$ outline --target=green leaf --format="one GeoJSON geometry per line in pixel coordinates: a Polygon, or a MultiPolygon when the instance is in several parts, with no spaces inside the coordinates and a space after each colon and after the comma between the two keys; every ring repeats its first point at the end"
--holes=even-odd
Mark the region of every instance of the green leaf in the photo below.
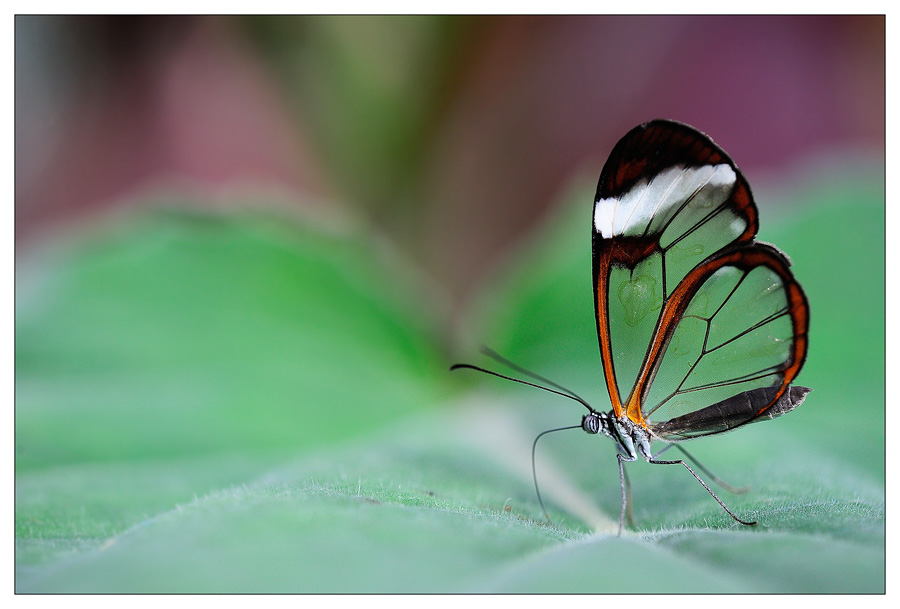
{"type": "Polygon", "coordinates": [[[66,259],[48,267],[17,302],[17,468],[67,461],[148,457],[305,447],[364,432],[405,412],[426,407],[434,401],[435,375],[443,370],[429,309],[415,304],[410,279],[398,268],[390,275],[370,239],[362,235],[320,233],[282,217],[197,211],[193,214],[174,211],[145,214],[58,254],[66,259]]]}
{"type": "MultiPolygon", "coordinates": [[[[739,496],[715,489],[735,513],[760,522],[752,528],[735,524],[683,467],[630,463],[635,528],[615,538],[620,504],[618,470],[612,443],[576,430],[547,435],[537,446],[537,476],[552,523],[542,517],[531,478],[531,442],[540,430],[579,423],[583,408],[562,398],[465,371],[449,373],[440,351],[435,310],[414,277],[359,231],[331,230],[282,214],[245,211],[143,212],[63,247],[40,266],[17,268],[16,417],[16,592],[883,592],[885,588],[884,514],[883,191],[869,182],[838,175],[833,184],[796,193],[802,211],[770,225],[763,237],[789,252],[812,307],[811,353],[800,380],[814,389],[802,407],[788,416],[689,444],[692,453],[722,478],[751,490],[739,496]]],[[[572,200],[519,257],[473,318],[487,344],[605,406],[590,289],[589,188],[576,186],[572,200]]]]}
{"type": "MultiPolygon", "coordinates": [[[[870,568],[885,559],[878,543],[883,533],[883,510],[869,502],[839,496],[844,479],[818,490],[818,502],[812,502],[804,476],[782,486],[766,482],[732,506],[761,520],[761,527],[746,530],[733,523],[685,473],[647,466],[633,468],[642,524],[656,520],[649,532],[614,538],[615,521],[607,519],[605,531],[591,536],[571,517],[551,507],[555,526],[540,520],[526,466],[531,435],[496,412],[498,405],[482,404],[477,409],[446,416],[424,416],[362,443],[358,441],[274,467],[254,480],[221,489],[136,521],[132,527],[94,546],[43,565],[19,566],[17,591],[68,592],[642,592],[871,592],[883,587],[883,577],[870,568]],[[652,488],[671,490],[657,501],[643,501],[652,488]],[[663,469],[665,474],[648,481],[641,474],[663,469]],[[639,569],[614,569],[629,564],[643,566],[639,569]],[[658,525],[659,519],[671,521],[673,526],[658,525]]],[[[596,473],[593,488],[603,483],[602,503],[614,513],[617,496],[612,450],[606,450],[608,468],[587,467],[596,473]]],[[[580,446],[600,453],[595,439],[579,434],[580,446]]],[[[567,475],[563,469],[544,490],[554,490],[567,475]]]]}
{"type": "Polygon", "coordinates": [[[240,483],[289,454],[372,432],[411,412],[436,407],[448,392],[435,379],[445,374],[445,364],[435,348],[434,319],[414,301],[412,277],[369,238],[352,232],[316,229],[279,213],[174,211],[174,206],[197,207],[189,201],[172,201],[173,209],[145,212],[56,249],[41,265],[22,265],[17,296],[16,405],[17,534],[20,560],[42,560],[72,548],[89,547],[146,517],[225,485],[240,483]]]}

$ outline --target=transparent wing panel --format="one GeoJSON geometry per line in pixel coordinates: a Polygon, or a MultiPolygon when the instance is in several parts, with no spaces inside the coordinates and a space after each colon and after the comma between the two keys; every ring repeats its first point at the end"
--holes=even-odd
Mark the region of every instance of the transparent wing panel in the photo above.
{"type": "Polygon", "coordinates": [[[669,227],[663,236],[665,243],[661,241],[665,259],[667,296],[675,289],[680,281],[695,267],[707,258],[735,240],[747,227],[746,219],[736,214],[734,209],[723,206],[718,207],[703,214],[693,214],[690,203],[669,227]]]}
{"type": "Polygon", "coordinates": [[[642,413],[654,421],[665,421],[706,407],[745,391],[780,384],[790,363],[795,331],[789,311],[788,295],[783,278],[767,267],[761,266],[746,270],[733,266],[725,266],[708,278],[693,296],[666,347],[658,368],[643,402],[642,413]]]}
{"type": "Polygon", "coordinates": [[[714,347],[732,339],[744,329],[766,320],[772,316],[785,312],[788,307],[787,295],[781,278],[772,270],[766,267],[756,267],[744,276],[720,310],[714,317],[710,326],[709,346],[714,347]]]}
{"type": "Polygon", "coordinates": [[[662,280],[662,256],[655,253],[640,263],[632,270],[620,267],[613,267],[610,272],[609,293],[609,322],[613,360],[617,386],[623,399],[627,397],[635,383],[647,349],[653,335],[663,303],[662,280]]]}

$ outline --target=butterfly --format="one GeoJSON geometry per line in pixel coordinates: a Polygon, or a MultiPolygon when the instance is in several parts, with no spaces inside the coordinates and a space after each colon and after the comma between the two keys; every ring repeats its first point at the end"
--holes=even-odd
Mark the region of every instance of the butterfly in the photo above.
{"type": "Polygon", "coordinates": [[[631,491],[623,464],[643,458],[651,464],[683,465],[735,521],[747,525],[757,524],[737,517],[683,459],[661,460],[659,455],[674,446],[716,483],[738,493],[697,462],[679,443],[687,440],[727,432],[747,424],[779,417],[801,405],[811,389],[792,384],[805,362],[808,346],[809,305],[805,294],[791,272],[789,258],[773,245],[757,241],[758,214],[749,185],[728,154],[706,135],[688,125],[668,120],[656,120],[634,127],[614,147],[600,175],[592,213],[592,283],[603,376],[612,408],[607,412],[596,410],[575,393],[486,350],[486,354],[549,387],[460,363],[450,369],[471,368],[578,400],[588,410],[580,425],[547,430],[534,441],[546,433],[577,428],[612,439],[616,443],[622,501],[619,524],[621,534],[631,491]],[[660,440],[665,446],[654,454],[651,442],[660,440]]]}

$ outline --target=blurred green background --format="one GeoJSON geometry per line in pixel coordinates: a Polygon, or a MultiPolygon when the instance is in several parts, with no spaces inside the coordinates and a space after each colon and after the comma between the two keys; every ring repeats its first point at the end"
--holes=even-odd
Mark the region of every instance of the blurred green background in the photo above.
{"type": "Polygon", "coordinates": [[[491,592],[879,592],[884,590],[884,113],[884,17],[24,17],[16,17],[16,591],[491,592]],[[657,117],[680,119],[708,133],[732,155],[754,188],[761,215],[760,237],[788,252],[811,305],[810,354],[799,381],[814,392],[791,416],[692,444],[692,451],[721,476],[752,491],[723,497],[737,513],[761,520],[755,529],[739,529],[682,469],[633,464],[636,530],[620,539],[608,537],[619,511],[614,447],[580,432],[543,439],[538,470],[553,524],[542,522],[530,477],[530,441],[543,429],[580,422],[580,406],[492,379],[446,369],[456,361],[486,364],[476,350],[481,342],[575,390],[606,410],[590,288],[589,212],[598,172],[615,141],[636,124],[657,117]],[[641,560],[639,576],[614,567],[641,560]],[[584,564],[610,578],[583,578],[584,564]]]}

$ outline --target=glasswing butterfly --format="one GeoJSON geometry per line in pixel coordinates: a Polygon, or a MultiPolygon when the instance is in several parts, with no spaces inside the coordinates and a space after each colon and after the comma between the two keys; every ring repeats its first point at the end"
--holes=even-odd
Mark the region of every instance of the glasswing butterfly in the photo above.
{"type": "Polygon", "coordinates": [[[614,147],[600,175],[592,216],[592,257],[595,312],[604,379],[613,410],[597,411],[578,395],[487,350],[486,354],[547,387],[466,364],[451,367],[474,369],[569,397],[588,408],[580,425],[548,430],[536,437],[532,455],[538,439],[546,433],[579,428],[591,434],[603,434],[617,443],[622,503],[618,530],[621,535],[631,488],[623,464],[641,457],[653,464],[682,464],[734,520],[749,526],[757,523],[738,519],[684,460],[659,460],[661,453],[674,446],[710,478],[729,490],[740,493],[714,476],[677,443],[686,440],[726,432],[746,424],[778,417],[800,406],[811,389],[791,385],[804,363],[808,345],[809,310],[806,297],[791,272],[789,258],[772,245],[756,241],[758,214],[748,183],[729,156],[706,135],[683,123],[657,119],[632,129],[614,147]],[[653,439],[666,444],[658,453],[650,452],[653,439]]]}

